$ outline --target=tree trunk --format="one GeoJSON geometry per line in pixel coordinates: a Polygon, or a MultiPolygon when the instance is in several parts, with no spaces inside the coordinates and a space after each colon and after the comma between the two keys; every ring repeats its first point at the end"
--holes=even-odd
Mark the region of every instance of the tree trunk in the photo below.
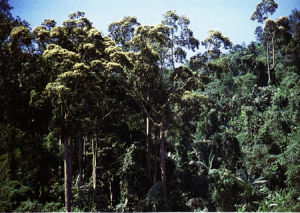
{"type": "Polygon", "coordinates": [[[65,200],[66,212],[70,212],[71,210],[71,202],[70,204],[71,196],[71,186],[70,181],[71,183],[70,166],[70,155],[69,150],[68,137],[64,137],[64,170],[65,188],[65,200]]]}
{"type": "Polygon", "coordinates": [[[151,184],[152,177],[151,176],[151,172],[150,155],[151,155],[150,151],[151,135],[151,123],[149,118],[147,116],[146,121],[146,138],[147,154],[147,163],[148,177],[151,184]]]}
{"type": "Polygon", "coordinates": [[[165,158],[165,116],[164,111],[163,109],[161,113],[162,119],[160,129],[160,148],[161,166],[161,177],[163,193],[163,199],[166,200],[166,196],[167,192],[166,187],[166,175],[165,158]]]}
{"type": "Polygon", "coordinates": [[[272,36],[272,47],[273,61],[273,68],[275,71],[275,51],[274,40],[274,36],[272,36]]]}
{"type": "Polygon", "coordinates": [[[267,50],[266,49],[267,53],[266,51],[267,55],[267,63],[268,77],[268,84],[272,83],[271,82],[270,70],[269,59],[269,42],[267,42],[267,48],[266,46],[267,50]]]}
{"type": "Polygon", "coordinates": [[[158,135],[157,131],[159,130],[155,130],[154,143],[154,168],[153,181],[153,185],[156,183],[157,179],[157,143],[156,141],[158,140],[158,136],[156,135],[158,135]]]}
{"type": "Polygon", "coordinates": [[[83,159],[82,157],[83,161],[82,163],[83,163],[82,169],[83,171],[82,178],[84,181],[86,174],[85,176],[86,172],[86,168],[85,170],[86,164],[86,145],[87,137],[85,137],[87,136],[83,137],[83,159]]]}
{"type": "MultiPolygon", "coordinates": [[[[64,173],[64,169],[62,165],[62,161],[60,159],[59,163],[58,168],[59,177],[62,177],[64,173]]],[[[62,141],[63,140],[61,136],[58,137],[59,145],[59,150],[60,156],[63,150],[62,141]]]]}
{"type": "Polygon", "coordinates": [[[92,172],[93,182],[93,189],[96,189],[96,177],[97,177],[96,173],[97,153],[97,142],[95,142],[93,136],[92,139],[92,145],[93,161],[93,166],[92,164],[93,168],[92,172]]]}
{"type": "Polygon", "coordinates": [[[110,197],[110,204],[112,208],[113,206],[113,193],[112,188],[113,178],[113,174],[108,173],[110,174],[110,175],[109,179],[110,177],[109,183],[110,197]]]}
{"type": "Polygon", "coordinates": [[[83,154],[82,145],[82,139],[79,135],[77,141],[78,139],[78,177],[79,175],[78,180],[78,188],[81,185],[82,181],[82,158],[83,154]]]}
{"type": "Polygon", "coordinates": [[[68,158],[69,167],[70,181],[70,188],[72,185],[72,175],[73,171],[72,166],[72,158],[73,148],[74,138],[72,141],[72,137],[69,141],[69,146],[68,151],[69,155],[68,153],[69,160],[68,158]]]}

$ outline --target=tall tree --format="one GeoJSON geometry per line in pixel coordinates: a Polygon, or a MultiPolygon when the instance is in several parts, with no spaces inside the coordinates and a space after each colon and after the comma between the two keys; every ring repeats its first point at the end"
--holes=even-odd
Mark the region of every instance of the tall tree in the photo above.
{"type": "MultiPolygon", "coordinates": [[[[97,59],[105,58],[104,50],[105,46],[101,34],[93,28],[89,20],[85,18],[83,12],[78,12],[70,15],[68,20],[64,21],[63,27],[55,27],[52,21],[48,21],[48,27],[43,26],[35,30],[41,41],[50,42],[43,53],[43,57],[48,64],[51,71],[50,80],[45,89],[45,91],[50,99],[54,109],[53,119],[57,121],[60,125],[60,133],[65,144],[65,158],[66,168],[71,167],[71,163],[68,159],[72,154],[69,150],[69,146],[72,146],[74,139],[79,133],[81,135],[89,133],[86,130],[89,125],[94,124],[98,114],[95,109],[99,106],[102,98],[101,83],[101,79],[103,76],[103,70],[105,70],[105,65],[97,59]]],[[[70,176],[71,170],[68,174],[69,169],[65,169],[65,180],[66,210],[70,211],[70,176]]],[[[96,157],[93,161],[93,165],[95,165],[96,157]]],[[[94,179],[94,185],[96,186],[96,179],[94,179]]]]}
{"type": "MultiPolygon", "coordinates": [[[[254,21],[255,20],[257,20],[258,23],[263,23],[268,19],[269,15],[271,15],[275,12],[278,7],[278,4],[273,0],[262,0],[258,5],[257,3],[256,9],[253,13],[250,19],[254,21]]],[[[269,50],[270,46],[268,41],[266,41],[266,60],[267,64],[268,80],[269,85],[271,82],[270,68],[269,61],[269,50]]],[[[260,27],[259,26],[256,30],[258,33],[260,28],[260,27]]],[[[274,62],[275,60],[273,56],[274,62]]],[[[270,21],[269,23],[271,23],[270,21]]],[[[274,46],[273,47],[274,49],[274,46]]]]}
{"type": "Polygon", "coordinates": [[[275,45],[279,46],[283,44],[287,44],[290,40],[291,36],[288,31],[289,31],[289,24],[288,17],[281,17],[275,20],[267,19],[264,23],[264,39],[266,44],[267,58],[268,78],[269,78],[268,82],[271,83],[271,79],[269,58],[270,50],[270,46],[272,46],[272,69],[275,70],[275,45]]]}
{"type": "Polygon", "coordinates": [[[275,50],[274,43],[275,35],[277,28],[275,21],[268,19],[265,21],[264,32],[264,33],[266,41],[266,54],[267,52],[266,58],[267,62],[268,78],[268,84],[272,83],[271,82],[270,64],[269,60],[270,50],[270,46],[274,49],[272,50],[273,58],[273,70],[275,67],[275,50]],[[270,45],[269,39],[270,41],[271,39],[271,45],[270,45]]]}
{"type": "MultiPolygon", "coordinates": [[[[117,22],[113,22],[109,24],[108,31],[109,31],[109,35],[116,43],[118,45],[121,47],[123,51],[127,51],[127,52],[133,48],[134,49],[130,42],[134,34],[136,27],[140,25],[135,17],[132,17],[128,16],[126,17],[125,17],[121,20],[117,22]]],[[[150,184],[152,181],[151,166],[150,159],[150,155],[151,155],[150,151],[152,123],[147,115],[145,121],[146,122],[146,126],[145,130],[146,136],[147,158],[147,163],[148,177],[150,184]]],[[[147,90],[147,96],[146,98],[148,102],[150,97],[149,91],[149,87],[147,90]]],[[[148,72],[146,67],[142,69],[146,68],[144,71],[148,72]]],[[[154,62],[152,61],[152,63],[156,63],[154,62]]]]}
{"type": "Polygon", "coordinates": [[[193,50],[197,49],[199,44],[198,40],[194,38],[193,33],[188,26],[190,22],[185,16],[178,16],[174,11],[169,11],[164,16],[162,23],[155,26],[138,26],[131,41],[132,49],[136,52],[133,57],[135,61],[133,73],[129,73],[133,86],[133,90],[141,105],[144,112],[154,125],[160,127],[160,144],[161,178],[163,193],[163,199],[166,200],[167,196],[167,180],[165,160],[165,133],[167,125],[167,119],[166,114],[170,112],[169,109],[170,104],[178,100],[177,97],[181,95],[190,85],[195,79],[195,74],[190,69],[183,65],[187,55],[186,50],[193,50]],[[149,83],[156,79],[155,87],[149,83]]]}
{"type": "Polygon", "coordinates": [[[3,23],[3,32],[1,29],[0,42],[1,40],[0,67],[0,79],[1,90],[0,94],[1,110],[1,123],[7,127],[3,130],[11,137],[6,137],[5,143],[8,150],[8,160],[10,175],[10,179],[12,180],[16,179],[17,169],[15,154],[18,133],[21,129],[25,130],[24,122],[20,122],[20,118],[28,119],[26,113],[29,113],[28,104],[25,102],[28,101],[30,90],[33,86],[30,78],[35,78],[36,70],[29,70],[33,67],[34,59],[32,49],[32,36],[27,26],[18,20],[14,21],[9,15],[9,11],[10,7],[7,5],[7,1],[1,1],[1,24],[3,23]],[[27,63],[28,68],[24,67],[24,63],[27,63]],[[8,29],[12,29],[8,35],[8,29]]]}

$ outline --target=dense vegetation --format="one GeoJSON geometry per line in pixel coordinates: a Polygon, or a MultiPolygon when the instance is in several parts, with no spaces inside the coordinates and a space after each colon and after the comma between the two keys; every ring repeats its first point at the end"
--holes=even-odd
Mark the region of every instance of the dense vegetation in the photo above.
{"type": "Polygon", "coordinates": [[[257,41],[247,45],[234,45],[221,32],[212,30],[203,42],[198,41],[189,27],[190,20],[171,11],[164,14],[162,22],[153,26],[143,26],[134,17],[126,17],[108,26],[109,34],[105,36],[95,29],[83,12],[74,13],[59,27],[54,20],[46,20],[32,31],[26,22],[12,16],[7,0],[0,0],[0,7],[0,170],[0,211],[212,211],[300,211],[300,11],[294,9],[290,15],[272,20],[267,16],[275,12],[277,5],[273,0],[261,0],[250,19],[258,22],[257,41]],[[202,54],[198,49],[201,44],[206,48],[202,54]]]}

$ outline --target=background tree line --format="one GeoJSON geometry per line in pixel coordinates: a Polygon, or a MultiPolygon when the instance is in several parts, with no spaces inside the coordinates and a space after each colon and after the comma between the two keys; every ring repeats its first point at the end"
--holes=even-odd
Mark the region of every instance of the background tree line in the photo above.
{"type": "Polygon", "coordinates": [[[47,19],[32,31],[27,22],[13,17],[7,0],[0,0],[0,7],[0,89],[0,211],[299,211],[300,167],[300,83],[300,11],[294,9],[290,15],[273,20],[267,18],[279,7],[273,0],[261,0],[251,18],[259,23],[255,33],[258,40],[247,45],[235,45],[218,30],[211,30],[205,40],[200,42],[189,27],[189,19],[172,11],[167,11],[157,25],[141,25],[135,17],[127,17],[108,25],[108,35],[101,34],[85,16],[84,12],[73,13],[59,26],[52,20],[47,19]],[[205,49],[201,54],[198,50],[201,44],[205,49]]]}

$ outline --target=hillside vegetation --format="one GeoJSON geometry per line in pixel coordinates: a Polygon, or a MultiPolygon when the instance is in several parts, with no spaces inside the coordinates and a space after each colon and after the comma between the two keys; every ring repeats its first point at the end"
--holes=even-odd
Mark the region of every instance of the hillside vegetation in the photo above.
{"type": "Polygon", "coordinates": [[[0,0],[0,172],[0,211],[227,211],[300,211],[300,11],[296,9],[286,16],[273,20],[267,18],[276,11],[277,5],[273,0],[261,0],[250,19],[258,22],[256,32],[257,41],[246,45],[234,44],[218,30],[210,30],[204,42],[195,38],[189,26],[191,20],[170,10],[163,15],[161,23],[149,26],[140,24],[136,17],[127,17],[108,25],[108,36],[100,33],[82,12],[73,13],[59,27],[54,20],[46,19],[41,25],[31,30],[27,22],[12,16],[7,0],[0,0]],[[200,46],[204,47],[202,53],[198,50],[200,46]]]}

